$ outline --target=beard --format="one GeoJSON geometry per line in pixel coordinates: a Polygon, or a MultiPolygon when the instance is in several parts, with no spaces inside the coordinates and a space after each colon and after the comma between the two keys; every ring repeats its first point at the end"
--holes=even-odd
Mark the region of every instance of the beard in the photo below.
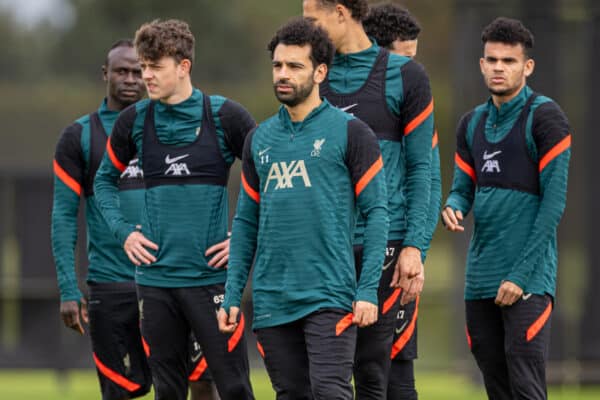
{"type": "Polygon", "coordinates": [[[511,88],[507,88],[499,90],[489,88],[489,92],[493,95],[500,97],[505,97],[509,96],[513,94],[519,90],[519,87],[515,87],[511,88]]]}
{"type": "Polygon", "coordinates": [[[283,104],[290,107],[294,107],[304,102],[311,94],[315,84],[314,80],[311,78],[309,81],[303,84],[295,85],[291,83],[286,80],[278,80],[274,85],[274,89],[276,98],[283,104]],[[290,87],[292,91],[289,93],[281,93],[277,91],[277,86],[284,84],[290,87]]]}

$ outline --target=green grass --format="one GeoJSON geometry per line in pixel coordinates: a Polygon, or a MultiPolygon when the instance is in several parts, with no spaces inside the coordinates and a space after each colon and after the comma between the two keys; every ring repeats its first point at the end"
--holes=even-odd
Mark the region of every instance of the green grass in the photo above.
{"type": "MultiPolygon", "coordinates": [[[[5,371],[0,373],[0,399],[13,400],[31,400],[35,399],[52,400],[95,400],[100,398],[98,386],[95,373],[91,371],[70,371],[61,376],[49,371],[5,371]]],[[[417,373],[417,384],[420,398],[424,400],[485,400],[486,396],[482,388],[463,376],[456,374],[430,373],[417,373]]],[[[571,386],[550,389],[550,400],[596,400],[600,398],[600,387],[592,388],[581,388],[571,386]]],[[[275,399],[266,373],[260,369],[253,369],[252,374],[252,381],[256,398],[258,400],[275,399]]],[[[152,395],[147,395],[143,399],[152,400],[152,395]]]]}

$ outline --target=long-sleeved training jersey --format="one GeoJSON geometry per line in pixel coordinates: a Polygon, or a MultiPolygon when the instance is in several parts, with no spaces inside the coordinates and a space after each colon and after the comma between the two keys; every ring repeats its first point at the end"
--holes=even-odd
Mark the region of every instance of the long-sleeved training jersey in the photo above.
{"type": "Polygon", "coordinates": [[[255,255],[253,280],[254,328],[275,326],[296,320],[319,309],[332,307],[352,311],[352,301],[362,300],[377,304],[377,291],[385,250],[388,220],[385,180],[381,155],[375,136],[365,124],[324,101],[301,122],[293,123],[285,106],[279,113],[258,126],[247,139],[244,148],[242,186],[233,227],[230,262],[224,307],[239,306],[252,262],[255,255]],[[365,219],[363,272],[357,286],[352,241],[357,211],[365,219]]]}
{"type": "Polygon", "coordinates": [[[431,157],[431,176],[430,197],[428,209],[427,223],[424,232],[424,239],[425,246],[422,250],[422,259],[424,263],[428,251],[430,247],[431,241],[440,217],[442,192],[441,183],[440,157],[439,146],[439,137],[437,131],[435,131],[432,142],[431,157]]]}
{"type": "MultiPolygon", "coordinates": [[[[52,218],[52,245],[58,279],[61,301],[79,300],[81,296],[77,283],[75,268],[75,246],[77,238],[77,218],[81,196],[85,196],[85,204],[87,232],[87,244],[89,264],[87,280],[97,282],[116,282],[134,280],[134,266],[128,259],[120,243],[114,238],[96,205],[93,190],[94,175],[102,159],[108,137],[119,112],[108,110],[105,100],[96,112],[82,117],[64,130],[57,145],[53,164],[54,174],[54,192],[52,218]]],[[[132,224],[139,223],[143,194],[142,174],[134,161],[119,176],[121,189],[118,193],[120,208],[125,220],[132,224]]]]}
{"type": "Polygon", "coordinates": [[[497,108],[491,99],[462,117],[457,130],[457,147],[453,185],[446,205],[467,214],[473,207],[474,231],[468,254],[465,293],[466,300],[495,297],[501,282],[505,280],[515,283],[527,293],[555,295],[557,263],[556,230],[565,206],[571,139],[570,128],[566,117],[558,105],[549,98],[536,94],[526,85],[515,98],[497,108]]]}
{"type": "MultiPolygon", "coordinates": [[[[364,121],[374,132],[379,140],[383,157],[389,201],[390,222],[388,240],[403,240],[403,246],[412,246],[424,250],[429,246],[425,230],[428,218],[436,218],[438,210],[429,208],[431,184],[431,147],[434,128],[433,103],[428,78],[422,66],[410,58],[392,54],[375,43],[369,48],[360,52],[348,54],[336,54],[327,79],[321,86],[321,94],[334,105],[364,121]]],[[[365,222],[359,217],[356,231],[355,244],[361,244],[365,222]]]]}
{"type": "Polygon", "coordinates": [[[95,186],[97,202],[114,235],[121,244],[137,228],[125,220],[117,207],[116,194],[116,180],[128,161],[137,153],[143,170],[146,189],[141,225],[141,232],[160,247],[155,253],[157,261],[150,265],[142,265],[136,269],[136,283],[143,285],[161,287],[189,287],[223,283],[226,278],[226,269],[209,267],[205,252],[207,248],[226,239],[228,228],[228,199],[226,187],[230,167],[236,157],[241,157],[245,135],[255,126],[254,120],[240,104],[219,96],[208,96],[194,88],[192,95],[183,102],[173,105],[147,100],[139,102],[123,111],[115,123],[107,148],[107,152],[98,171],[95,186]]]}

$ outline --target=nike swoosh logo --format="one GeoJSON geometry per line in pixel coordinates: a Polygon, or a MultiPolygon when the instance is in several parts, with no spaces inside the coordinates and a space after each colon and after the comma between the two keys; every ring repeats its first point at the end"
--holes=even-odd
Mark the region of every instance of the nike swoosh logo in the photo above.
{"type": "Polygon", "coordinates": [[[524,294],[522,295],[522,299],[526,301],[527,300],[532,296],[532,293],[528,293],[530,294],[524,294]]]}
{"type": "Polygon", "coordinates": [[[487,154],[487,151],[484,151],[483,158],[484,160],[488,160],[493,158],[498,155],[502,153],[502,151],[497,151],[490,154],[487,154]]]}
{"type": "Polygon", "coordinates": [[[340,110],[346,112],[351,109],[357,106],[359,104],[357,103],[344,107],[341,107],[340,110]]]}
{"type": "Polygon", "coordinates": [[[191,356],[191,360],[194,364],[195,363],[203,356],[203,354],[202,352],[198,352],[200,353],[191,356]]]}
{"type": "Polygon", "coordinates": [[[404,330],[408,323],[408,321],[405,321],[400,327],[395,329],[395,333],[398,335],[404,330]]]}
{"type": "Polygon", "coordinates": [[[165,163],[167,164],[171,164],[183,159],[189,156],[189,154],[186,154],[184,155],[172,158],[170,158],[170,155],[167,155],[165,159],[165,163]]]}
{"type": "Polygon", "coordinates": [[[382,270],[384,271],[388,269],[394,262],[394,259],[393,259],[388,263],[383,265],[382,270]]]}
{"type": "Polygon", "coordinates": [[[259,157],[263,155],[267,152],[273,147],[271,145],[270,147],[266,147],[268,148],[262,150],[258,152],[259,157]]]}

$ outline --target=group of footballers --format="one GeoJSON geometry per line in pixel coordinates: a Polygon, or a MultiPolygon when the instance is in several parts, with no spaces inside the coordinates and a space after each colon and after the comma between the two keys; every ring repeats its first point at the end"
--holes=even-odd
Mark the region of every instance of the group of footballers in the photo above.
{"type": "Polygon", "coordinates": [[[489,399],[546,399],[545,370],[557,267],[556,230],[565,205],[571,135],[566,117],[554,101],[529,89],[525,80],[534,70],[532,34],[517,19],[497,18],[484,29],[481,71],[491,95],[488,101],[465,114],[458,125],[454,179],[448,199],[441,210],[440,161],[430,85],[425,69],[414,60],[420,27],[408,11],[392,4],[369,7],[366,0],[303,0],[303,16],[287,21],[269,42],[275,96],[282,105],[276,114],[258,125],[242,105],[224,97],[206,94],[193,85],[190,73],[194,63],[194,36],[185,22],[178,20],[155,21],[141,25],[133,40],[120,40],[111,47],[102,70],[108,93],[98,110],[75,121],[63,131],[56,148],[52,241],[61,299],[60,312],[65,325],[83,334],[87,322],[103,399],[118,400],[143,396],[153,384],[156,399],[197,399],[253,400],[245,335],[246,320],[239,306],[252,269],[253,330],[277,399],[417,399],[413,361],[417,356],[416,327],[419,298],[423,286],[425,257],[440,214],[447,230],[461,233],[463,219],[473,207],[474,231],[468,254],[465,291],[468,344],[482,373],[489,399]],[[87,299],[78,288],[74,258],[80,196],[85,197],[89,264],[87,299]],[[234,159],[242,159],[241,188],[231,235],[228,231],[227,181],[234,159]]]}

